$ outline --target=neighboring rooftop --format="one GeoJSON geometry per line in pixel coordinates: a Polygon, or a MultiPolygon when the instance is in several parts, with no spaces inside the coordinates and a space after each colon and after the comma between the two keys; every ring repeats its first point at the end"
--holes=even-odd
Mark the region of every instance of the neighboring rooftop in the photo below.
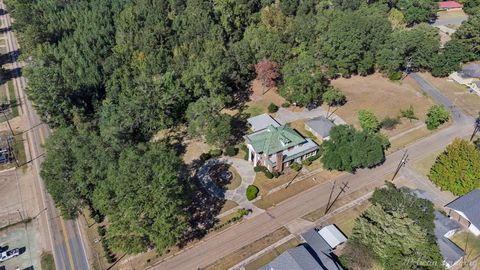
{"type": "Polygon", "coordinates": [[[475,227],[480,228],[480,188],[477,188],[447,204],[445,207],[462,212],[466,217],[475,227]]]}
{"type": "Polygon", "coordinates": [[[345,242],[347,239],[345,236],[335,225],[331,224],[322,228],[318,231],[319,235],[327,242],[332,249],[345,242]]]}
{"type": "Polygon", "coordinates": [[[260,114],[262,115],[255,116],[247,119],[247,121],[250,125],[252,130],[255,132],[266,128],[271,125],[275,127],[281,126],[280,125],[280,124],[268,114],[260,114]]]}
{"type": "Polygon", "coordinates": [[[294,248],[289,249],[276,258],[272,261],[263,267],[259,268],[259,270],[316,270],[320,269],[319,265],[309,252],[305,246],[301,245],[294,248]]]}
{"type": "Polygon", "coordinates": [[[457,262],[464,256],[466,255],[465,252],[454,243],[447,238],[447,236],[452,234],[459,229],[460,229],[460,225],[455,221],[447,217],[438,211],[434,211],[435,217],[434,221],[435,227],[434,232],[436,237],[436,241],[439,248],[441,254],[444,260],[449,266],[453,266],[457,262]]]}
{"type": "Polygon", "coordinates": [[[306,241],[311,248],[313,253],[314,253],[318,256],[316,258],[320,266],[321,267],[317,269],[330,270],[343,270],[342,266],[339,264],[338,259],[335,254],[332,253],[332,248],[327,242],[319,233],[316,229],[312,229],[302,234],[302,238],[306,241]]]}
{"type": "Polygon", "coordinates": [[[306,127],[307,126],[316,133],[316,135],[320,136],[324,138],[328,137],[331,129],[335,126],[331,121],[322,116],[321,116],[309,120],[305,122],[306,127]]]}
{"type": "Polygon", "coordinates": [[[459,3],[455,1],[443,1],[438,3],[440,9],[450,9],[459,8],[463,8],[463,4],[459,3]]]}
{"type": "Polygon", "coordinates": [[[276,127],[273,125],[271,125],[266,128],[245,136],[246,141],[251,144],[254,149],[258,154],[263,153],[270,155],[274,154],[280,151],[282,151],[300,144],[306,142],[306,139],[303,137],[296,131],[285,125],[276,127]]]}

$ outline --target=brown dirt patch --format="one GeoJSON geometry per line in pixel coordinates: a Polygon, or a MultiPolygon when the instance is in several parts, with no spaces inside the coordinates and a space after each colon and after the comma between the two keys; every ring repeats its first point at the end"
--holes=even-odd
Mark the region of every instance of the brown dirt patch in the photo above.
{"type": "Polygon", "coordinates": [[[412,105],[419,120],[410,122],[402,118],[402,124],[398,125],[393,131],[385,131],[386,136],[392,136],[414,127],[417,121],[423,122],[428,108],[435,103],[421,91],[413,80],[408,77],[400,82],[393,82],[377,73],[366,77],[360,76],[354,76],[348,79],[344,78],[337,79],[332,81],[332,85],[341,89],[347,99],[347,103],[335,112],[348,123],[352,124],[358,128],[360,127],[358,120],[358,110],[365,109],[372,111],[380,121],[387,116],[394,117],[398,116],[401,109],[405,109],[412,105]]]}
{"type": "Polygon", "coordinates": [[[185,153],[183,157],[184,162],[188,164],[192,162],[194,160],[199,159],[200,155],[209,151],[211,147],[211,146],[204,142],[197,140],[191,140],[193,141],[189,141],[185,142],[186,146],[185,153]]]}
{"type": "Polygon", "coordinates": [[[225,203],[222,208],[219,214],[221,214],[230,210],[238,206],[239,205],[235,202],[230,200],[226,200],[225,203]]]}

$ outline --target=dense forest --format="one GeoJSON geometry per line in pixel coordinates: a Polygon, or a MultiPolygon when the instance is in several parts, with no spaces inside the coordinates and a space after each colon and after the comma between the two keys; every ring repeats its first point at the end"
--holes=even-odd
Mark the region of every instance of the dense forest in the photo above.
{"type": "Polygon", "coordinates": [[[51,195],[65,218],[74,218],[87,207],[99,218],[106,217],[108,221],[107,238],[112,249],[129,253],[137,253],[153,247],[161,252],[185,237],[186,232],[193,230],[192,219],[198,215],[190,209],[195,186],[176,146],[169,136],[153,137],[161,131],[186,129],[189,136],[220,146],[235,142],[236,118],[224,113],[224,109],[239,106],[255,73],[255,64],[267,59],[279,69],[279,91],[287,100],[303,105],[321,98],[321,94],[329,88],[329,79],[340,76],[365,75],[378,71],[393,79],[399,79],[405,70],[427,70],[438,76],[444,76],[460,67],[460,63],[480,58],[480,14],[477,0],[463,0],[471,17],[458,30],[444,48],[440,48],[438,31],[427,23],[435,18],[438,2],[431,0],[208,0],[7,0],[8,9],[15,20],[13,28],[19,36],[22,48],[22,57],[30,64],[22,71],[28,80],[27,93],[42,118],[54,131],[45,147],[47,152],[41,174],[51,195]]]}

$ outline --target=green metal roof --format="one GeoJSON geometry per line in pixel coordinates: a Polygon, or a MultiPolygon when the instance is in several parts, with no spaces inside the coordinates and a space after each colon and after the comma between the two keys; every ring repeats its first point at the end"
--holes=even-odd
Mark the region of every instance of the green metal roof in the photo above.
{"type": "Polygon", "coordinates": [[[254,150],[258,153],[264,153],[270,155],[297,145],[306,141],[299,133],[285,125],[277,127],[271,125],[266,128],[246,136],[245,137],[248,142],[253,146],[254,150]]]}

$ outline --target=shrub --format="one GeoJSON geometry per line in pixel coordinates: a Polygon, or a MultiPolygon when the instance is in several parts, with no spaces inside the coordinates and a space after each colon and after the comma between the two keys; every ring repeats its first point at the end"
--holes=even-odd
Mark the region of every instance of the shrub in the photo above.
{"type": "Polygon", "coordinates": [[[242,208],[237,210],[237,215],[241,217],[248,215],[251,211],[250,209],[242,208]]]}
{"type": "Polygon", "coordinates": [[[248,147],[244,144],[240,144],[239,147],[244,153],[244,160],[248,160],[249,156],[248,158],[249,152],[248,147]]]}
{"type": "Polygon", "coordinates": [[[273,113],[277,112],[279,108],[278,107],[278,106],[272,103],[270,103],[270,105],[268,107],[268,111],[269,113],[273,113]]]}
{"type": "Polygon", "coordinates": [[[427,118],[425,121],[429,130],[432,130],[437,128],[442,124],[448,121],[450,116],[448,111],[445,109],[443,105],[440,105],[436,104],[432,106],[431,106],[427,114],[427,118]]]}
{"type": "Polygon", "coordinates": [[[371,132],[376,132],[379,130],[380,124],[376,116],[370,111],[362,109],[358,113],[358,119],[363,130],[371,132]]]}
{"type": "Polygon", "coordinates": [[[277,178],[282,174],[276,171],[275,171],[272,173],[275,178],[277,178]]]}
{"type": "Polygon", "coordinates": [[[200,160],[205,161],[211,158],[211,157],[210,153],[202,153],[200,156],[200,160]]]}
{"type": "Polygon", "coordinates": [[[292,169],[296,171],[300,171],[302,167],[302,165],[296,162],[295,162],[291,164],[290,167],[292,169]]]}
{"type": "Polygon", "coordinates": [[[393,81],[397,81],[401,79],[403,75],[404,74],[400,71],[394,71],[396,72],[391,72],[388,77],[389,77],[389,79],[393,81]]]}
{"type": "Polygon", "coordinates": [[[412,118],[414,120],[418,120],[418,118],[415,114],[414,109],[412,105],[410,105],[410,107],[408,109],[404,110],[400,110],[400,114],[402,118],[403,117],[409,119],[411,122],[412,118]]]}
{"type": "Polygon", "coordinates": [[[274,176],[275,175],[271,172],[267,170],[268,171],[264,171],[264,175],[269,179],[272,179],[274,176]]]}
{"type": "Polygon", "coordinates": [[[304,164],[302,165],[308,166],[312,164],[312,161],[308,158],[306,159],[302,162],[304,164]]]}
{"type": "Polygon", "coordinates": [[[222,150],[220,149],[211,149],[209,152],[209,153],[211,156],[212,157],[218,157],[222,155],[222,150]]]}
{"type": "Polygon", "coordinates": [[[226,154],[224,155],[230,156],[234,156],[238,153],[238,149],[235,147],[231,145],[229,146],[227,146],[224,152],[226,154]]]}
{"type": "Polygon", "coordinates": [[[264,166],[258,165],[260,166],[255,166],[254,169],[255,172],[265,172],[269,170],[264,166]]]}
{"type": "Polygon", "coordinates": [[[249,185],[247,188],[246,192],[246,196],[249,201],[250,201],[256,198],[259,191],[258,187],[254,185],[249,185]]]}
{"type": "Polygon", "coordinates": [[[281,104],[281,107],[286,108],[290,107],[291,104],[289,102],[285,102],[281,104]]]}
{"type": "Polygon", "coordinates": [[[395,128],[400,122],[398,118],[395,118],[385,117],[381,122],[380,124],[382,128],[389,130],[391,130],[395,128]]]}
{"type": "Polygon", "coordinates": [[[97,231],[100,236],[103,237],[105,236],[106,232],[106,230],[104,226],[99,226],[98,228],[97,226],[97,231]]]}

